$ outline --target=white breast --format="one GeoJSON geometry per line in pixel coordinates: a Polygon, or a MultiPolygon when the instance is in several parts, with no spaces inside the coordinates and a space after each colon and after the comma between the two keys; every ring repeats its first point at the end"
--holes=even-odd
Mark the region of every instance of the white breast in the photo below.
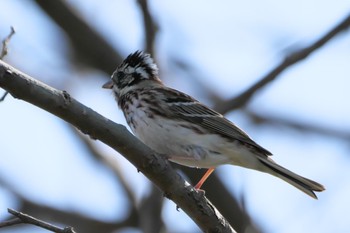
{"type": "Polygon", "coordinates": [[[139,100],[134,100],[132,104],[130,104],[127,111],[125,111],[125,117],[131,129],[137,137],[156,152],[169,156],[171,161],[184,165],[194,167],[211,167],[220,165],[228,162],[228,157],[220,153],[223,141],[220,137],[210,134],[199,134],[190,128],[182,127],[177,120],[166,119],[160,116],[150,115],[145,107],[140,105],[139,100]]]}

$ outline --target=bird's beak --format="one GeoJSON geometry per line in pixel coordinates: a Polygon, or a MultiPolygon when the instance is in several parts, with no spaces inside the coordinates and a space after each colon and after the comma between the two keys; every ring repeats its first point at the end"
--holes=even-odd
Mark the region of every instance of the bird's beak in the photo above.
{"type": "Polygon", "coordinates": [[[113,81],[111,80],[107,82],[101,87],[107,89],[112,89],[113,87],[113,81]]]}

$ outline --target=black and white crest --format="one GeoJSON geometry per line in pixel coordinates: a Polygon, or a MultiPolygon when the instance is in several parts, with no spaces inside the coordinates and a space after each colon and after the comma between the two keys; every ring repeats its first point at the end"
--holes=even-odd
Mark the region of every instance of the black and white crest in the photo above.
{"type": "Polygon", "coordinates": [[[146,80],[150,80],[154,81],[161,82],[158,76],[158,69],[156,65],[150,55],[141,51],[136,51],[128,56],[118,67],[112,76],[112,80],[119,91],[126,87],[130,87],[137,84],[142,81],[146,80]]]}
{"type": "Polygon", "coordinates": [[[141,51],[136,51],[128,56],[119,67],[121,68],[128,69],[132,69],[129,71],[138,73],[145,78],[150,79],[154,77],[158,76],[158,69],[156,65],[150,55],[141,51]]]}

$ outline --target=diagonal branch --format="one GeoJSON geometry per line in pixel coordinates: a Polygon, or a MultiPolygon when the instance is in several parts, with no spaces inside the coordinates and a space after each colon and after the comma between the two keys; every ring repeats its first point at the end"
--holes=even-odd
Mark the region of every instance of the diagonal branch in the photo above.
{"type": "Polygon", "coordinates": [[[293,65],[309,56],[313,52],[324,45],[339,33],[349,28],[350,24],[350,14],[331,30],[309,46],[301,50],[295,52],[286,57],[279,65],[272,70],[259,81],[237,96],[231,99],[217,103],[214,108],[223,114],[231,110],[235,109],[244,105],[260,90],[272,81],[276,79],[278,75],[279,75],[288,68],[293,65]]]}
{"type": "Polygon", "coordinates": [[[22,220],[21,220],[17,218],[15,219],[13,219],[5,221],[0,222],[0,228],[8,227],[11,226],[18,225],[23,223],[22,220]]]}
{"type": "MultiPolygon", "coordinates": [[[[0,175],[0,186],[4,188],[17,200],[18,204],[18,208],[21,212],[28,213],[35,213],[37,218],[44,218],[52,222],[60,223],[64,225],[75,226],[75,230],[79,232],[91,233],[100,232],[112,232],[122,228],[131,227],[137,227],[138,225],[139,214],[136,209],[128,210],[128,215],[126,218],[119,220],[116,219],[108,221],[97,220],[84,214],[74,211],[65,210],[54,207],[49,206],[38,202],[33,201],[28,198],[22,193],[17,190],[11,183],[4,179],[0,175]]],[[[21,223],[20,221],[12,219],[13,220],[4,221],[0,223],[0,227],[4,227],[13,225],[17,225],[21,223]]]]}
{"type": "Polygon", "coordinates": [[[34,0],[42,9],[45,12],[66,32],[73,46],[71,47],[74,49],[76,57],[78,57],[79,62],[83,62],[89,66],[103,71],[109,74],[115,69],[116,64],[119,64],[122,60],[121,55],[99,34],[76,13],[69,5],[67,1],[59,0],[54,1],[38,0],[34,0]]]}
{"type": "Polygon", "coordinates": [[[4,101],[4,100],[8,94],[7,90],[0,98],[0,102],[4,101]]]}
{"type": "Polygon", "coordinates": [[[46,229],[53,232],[62,233],[75,233],[74,229],[71,227],[67,227],[61,228],[56,226],[52,224],[39,219],[33,217],[27,214],[25,214],[9,208],[8,212],[18,218],[16,219],[15,219],[1,223],[0,224],[0,228],[3,227],[20,224],[30,224],[35,225],[44,229],[46,229]]]}
{"type": "Polygon", "coordinates": [[[2,41],[2,49],[0,53],[0,60],[2,60],[8,53],[8,43],[10,42],[11,38],[15,33],[14,27],[11,26],[11,31],[7,37],[2,41]]]}
{"type": "Polygon", "coordinates": [[[135,166],[140,171],[162,190],[168,198],[172,200],[205,232],[235,232],[228,222],[202,193],[197,191],[191,186],[175,171],[167,160],[154,152],[131,134],[124,126],[114,123],[91,109],[83,105],[74,99],[65,91],[59,91],[24,74],[5,63],[0,60],[0,87],[6,90],[13,96],[30,103],[47,111],[70,123],[92,138],[97,139],[108,145],[119,152],[135,166]]]}
{"type": "Polygon", "coordinates": [[[102,163],[113,172],[114,176],[119,182],[119,183],[122,187],[130,204],[132,211],[136,210],[136,198],[126,178],[123,174],[120,167],[117,162],[113,160],[108,156],[102,153],[93,145],[91,140],[90,140],[79,132],[77,129],[72,126],[70,128],[74,134],[83,144],[92,157],[102,163]]]}
{"type": "MultiPolygon", "coordinates": [[[[9,34],[2,42],[2,48],[0,54],[0,60],[2,60],[8,53],[8,45],[12,37],[15,33],[14,27],[11,26],[11,30],[9,34]]],[[[1,102],[5,99],[8,94],[7,90],[0,98],[0,102],[1,102]]]]}

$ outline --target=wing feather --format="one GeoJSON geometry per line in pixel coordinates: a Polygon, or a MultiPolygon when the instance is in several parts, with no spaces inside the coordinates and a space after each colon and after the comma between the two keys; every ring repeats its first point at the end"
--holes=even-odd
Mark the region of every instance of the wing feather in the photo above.
{"type": "MultiPolygon", "coordinates": [[[[260,152],[266,155],[271,155],[271,152],[265,149],[253,141],[244,131],[239,128],[233,123],[226,119],[224,116],[217,112],[202,104],[198,101],[191,97],[185,94],[175,90],[169,88],[161,91],[164,95],[164,99],[169,105],[169,109],[165,110],[170,117],[179,118],[186,121],[197,124],[206,129],[209,133],[220,134],[230,139],[238,140],[244,143],[248,144],[260,152]]],[[[162,89],[156,90],[158,91],[162,89]]]]}

